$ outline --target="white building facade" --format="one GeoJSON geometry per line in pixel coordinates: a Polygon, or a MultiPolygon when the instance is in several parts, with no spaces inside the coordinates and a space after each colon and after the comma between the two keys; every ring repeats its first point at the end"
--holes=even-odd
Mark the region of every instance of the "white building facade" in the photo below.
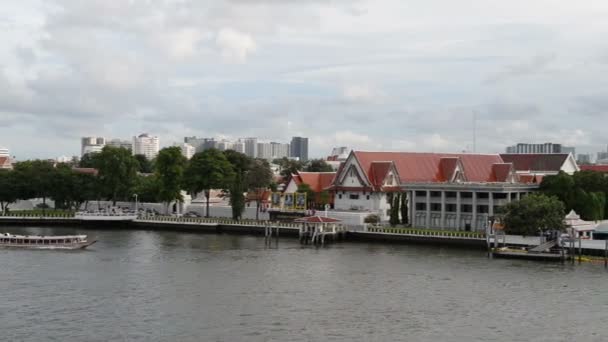
{"type": "Polygon", "coordinates": [[[159,138],[155,136],[151,136],[145,133],[133,138],[133,155],[137,155],[140,154],[145,156],[149,160],[153,159],[157,156],[160,149],[160,145],[159,138]]]}
{"type": "Polygon", "coordinates": [[[335,202],[334,206],[336,210],[355,212],[367,212],[378,215],[382,221],[388,221],[390,214],[390,193],[399,193],[407,199],[409,223],[414,227],[476,231],[484,231],[489,217],[496,213],[497,208],[536,190],[539,184],[520,183],[512,164],[506,163],[497,155],[450,154],[387,152],[357,152],[351,152],[345,163],[340,166],[331,189],[335,194],[335,202]]]}

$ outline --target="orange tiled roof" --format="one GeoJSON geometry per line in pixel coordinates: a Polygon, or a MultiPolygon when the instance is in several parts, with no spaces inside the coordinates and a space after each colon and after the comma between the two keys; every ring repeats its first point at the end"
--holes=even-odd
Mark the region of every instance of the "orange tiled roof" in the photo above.
{"type": "Polygon", "coordinates": [[[608,173],[608,165],[581,165],[580,167],[581,171],[594,171],[599,172],[608,173]]]}
{"type": "Polygon", "coordinates": [[[395,152],[371,152],[355,151],[354,153],[362,168],[370,180],[372,164],[378,161],[390,161],[394,163],[402,183],[415,182],[445,182],[447,179],[444,173],[450,173],[452,166],[455,168],[455,159],[461,163],[466,180],[470,182],[495,182],[496,178],[494,168],[494,164],[504,164],[502,158],[497,154],[465,154],[431,153],[395,152]],[[442,165],[442,159],[446,160],[442,165]]]}
{"type": "Polygon", "coordinates": [[[294,175],[294,179],[297,185],[304,183],[308,184],[314,192],[321,192],[332,184],[334,179],[336,175],[336,172],[298,172],[298,174],[294,175]]]}

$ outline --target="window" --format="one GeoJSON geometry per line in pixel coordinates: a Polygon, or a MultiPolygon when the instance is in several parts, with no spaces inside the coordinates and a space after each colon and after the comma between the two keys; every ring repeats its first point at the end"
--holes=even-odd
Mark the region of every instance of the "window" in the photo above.
{"type": "Polygon", "coordinates": [[[488,213],[489,211],[489,207],[486,205],[478,205],[477,208],[477,212],[480,213],[488,213]]]}
{"type": "Polygon", "coordinates": [[[449,212],[455,212],[457,211],[457,207],[456,204],[446,204],[446,211],[449,212]]]}
{"type": "Polygon", "coordinates": [[[350,194],[349,197],[349,199],[354,200],[358,200],[359,198],[359,194],[350,194]]]}
{"type": "Polygon", "coordinates": [[[470,213],[472,212],[472,205],[467,204],[463,204],[462,206],[461,204],[461,212],[470,213]]]}
{"type": "Polygon", "coordinates": [[[367,195],[366,198],[368,200],[370,200],[370,195],[367,195]]]}
{"type": "Polygon", "coordinates": [[[493,193],[493,198],[496,199],[507,199],[507,194],[505,193],[493,193]]]}
{"type": "Polygon", "coordinates": [[[342,194],[339,194],[338,197],[340,199],[342,199],[342,194]]]}
{"type": "Polygon", "coordinates": [[[489,193],[487,192],[478,192],[477,194],[477,198],[482,199],[488,199],[489,197],[489,193]]]}
{"type": "Polygon", "coordinates": [[[461,192],[461,197],[464,198],[472,198],[472,192],[461,192]]]}
{"type": "Polygon", "coordinates": [[[416,203],[416,207],[415,205],[417,211],[422,211],[426,210],[426,203],[416,203]]]}
{"type": "Polygon", "coordinates": [[[439,191],[431,191],[431,197],[441,197],[441,192],[439,191]]]}
{"type": "Polygon", "coordinates": [[[418,197],[426,197],[426,191],[417,191],[416,190],[415,195],[418,197]]]}
{"type": "Polygon", "coordinates": [[[446,191],[446,198],[455,198],[457,197],[456,192],[452,191],[448,191],[447,193],[446,191]]]}
{"type": "Polygon", "coordinates": [[[441,204],[439,203],[431,203],[431,211],[441,211],[441,204]]]}

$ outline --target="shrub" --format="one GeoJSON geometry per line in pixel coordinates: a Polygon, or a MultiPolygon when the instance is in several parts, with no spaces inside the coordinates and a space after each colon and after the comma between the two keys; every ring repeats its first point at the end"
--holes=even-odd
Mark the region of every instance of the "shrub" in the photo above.
{"type": "Polygon", "coordinates": [[[374,214],[370,214],[364,218],[364,223],[376,224],[380,222],[380,220],[379,216],[374,214]]]}

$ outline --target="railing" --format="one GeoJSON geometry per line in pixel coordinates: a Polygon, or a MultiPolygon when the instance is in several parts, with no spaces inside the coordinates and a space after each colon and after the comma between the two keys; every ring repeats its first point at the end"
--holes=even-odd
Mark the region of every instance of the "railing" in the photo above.
{"type": "Polygon", "coordinates": [[[138,221],[163,222],[183,223],[200,224],[211,224],[230,225],[253,226],[261,227],[266,225],[270,225],[274,227],[289,228],[298,228],[300,225],[296,223],[267,221],[261,220],[252,220],[248,219],[244,220],[237,220],[226,218],[215,218],[193,217],[186,217],[164,216],[156,215],[154,216],[142,215],[138,217],[138,221]]]}
{"type": "Polygon", "coordinates": [[[440,237],[463,238],[485,239],[485,233],[481,232],[453,231],[444,231],[425,229],[405,228],[383,227],[378,227],[370,226],[367,230],[368,232],[379,233],[383,233],[405,235],[423,236],[440,237]]]}
{"type": "Polygon", "coordinates": [[[39,211],[31,212],[33,211],[14,211],[3,213],[0,212],[0,217],[21,218],[74,218],[74,212],[53,212],[51,209],[45,212],[39,211]]]}

